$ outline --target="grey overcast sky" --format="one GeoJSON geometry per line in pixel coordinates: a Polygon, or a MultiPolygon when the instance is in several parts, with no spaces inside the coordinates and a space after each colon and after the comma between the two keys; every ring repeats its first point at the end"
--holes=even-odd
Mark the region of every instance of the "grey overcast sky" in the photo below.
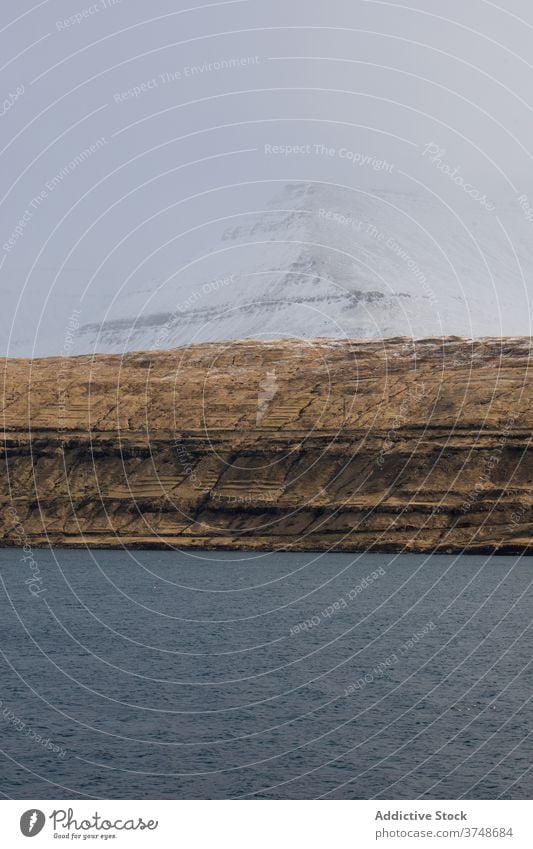
{"type": "MultiPolygon", "coordinates": [[[[7,304],[0,331],[4,337],[11,332],[13,318],[62,300],[76,288],[78,296],[98,268],[90,287],[97,297],[177,232],[241,210],[261,207],[283,181],[320,180],[384,191],[433,193],[458,209],[469,200],[438,166],[453,170],[482,197],[506,207],[532,195],[533,126],[533,9],[529,0],[415,0],[408,4],[385,0],[241,0],[205,3],[191,0],[69,0],[20,1],[3,5],[0,14],[0,150],[1,154],[0,281],[7,304]]],[[[155,278],[200,249],[193,235],[176,248],[176,257],[155,258],[144,269],[155,278]]]]}

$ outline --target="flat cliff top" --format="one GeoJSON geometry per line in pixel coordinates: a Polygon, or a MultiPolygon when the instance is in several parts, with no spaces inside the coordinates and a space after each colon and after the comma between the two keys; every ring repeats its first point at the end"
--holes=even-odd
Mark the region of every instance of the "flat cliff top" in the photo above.
{"type": "Polygon", "coordinates": [[[399,338],[372,342],[316,340],[209,344],[172,350],[62,359],[4,361],[0,455],[0,536],[4,544],[263,549],[533,552],[533,406],[529,338],[467,340],[454,338],[414,340],[399,338]]]}
{"type": "Polygon", "coordinates": [[[0,429],[6,433],[33,434],[44,431],[135,434],[244,432],[283,433],[302,431],[310,438],[319,432],[403,427],[490,430],[504,427],[511,417],[514,429],[530,429],[533,423],[530,361],[533,345],[530,337],[471,340],[452,337],[416,340],[401,338],[372,341],[292,340],[268,342],[242,341],[201,345],[164,351],[27,360],[3,360],[0,429]]]}

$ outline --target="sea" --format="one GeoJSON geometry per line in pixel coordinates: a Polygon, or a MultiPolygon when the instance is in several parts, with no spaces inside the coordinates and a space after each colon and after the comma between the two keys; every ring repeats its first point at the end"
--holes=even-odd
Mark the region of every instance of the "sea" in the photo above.
{"type": "Polygon", "coordinates": [[[524,557],[389,554],[32,549],[0,549],[0,792],[5,799],[526,799],[533,797],[533,560],[524,557]]]}

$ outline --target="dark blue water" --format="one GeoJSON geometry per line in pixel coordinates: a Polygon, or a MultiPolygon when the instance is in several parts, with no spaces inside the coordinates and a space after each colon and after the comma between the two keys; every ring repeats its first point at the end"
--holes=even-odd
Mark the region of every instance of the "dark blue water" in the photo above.
{"type": "Polygon", "coordinates": [[[533,795],[532,752],[533,659],[532,654],[533,560],[508,557],[373,555],[35,551],[33,572],[18,549],[0,550],[1,594],[0,791],[11,798],[319,798],[529,798],[533,795]]]}

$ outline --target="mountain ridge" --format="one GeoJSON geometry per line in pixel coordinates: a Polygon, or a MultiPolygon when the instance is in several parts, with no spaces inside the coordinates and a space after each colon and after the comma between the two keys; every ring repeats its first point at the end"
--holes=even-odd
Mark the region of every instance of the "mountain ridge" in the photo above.
{"type": "Polygon", "coordinates": [[[129,273],[92,275],[65,271],[56,281],[52,272],[42,281],[37,268],[18,307],[15,294],[26,283],[11,287],[13,304],[2,318],[11,336],[9,355],[50,355],[60,353],[72,310],[80,310],[79,327],[74,335],[71,353],[112,353],[247,338],[386,338],[401,335],[417,337],[458,335],[476,338],[505,335],[531,335],[530,293],[533,276],[533,248],[528,224],[519,206],[507,205],[497,217],[473,204],[455,213],[435,198],[419,192],[364,191],[313,183],[286,183],[260,210],[244,205],[233,214],[238,223],[198,224],[198,243],[186,243],[187,261],[181,243],[182,234],[176,224],[176,246],[168,274],[148,263],[129,273]],[[36,306],[45,300],[50,289],[40,324],[35,319],[36,306]]]}

